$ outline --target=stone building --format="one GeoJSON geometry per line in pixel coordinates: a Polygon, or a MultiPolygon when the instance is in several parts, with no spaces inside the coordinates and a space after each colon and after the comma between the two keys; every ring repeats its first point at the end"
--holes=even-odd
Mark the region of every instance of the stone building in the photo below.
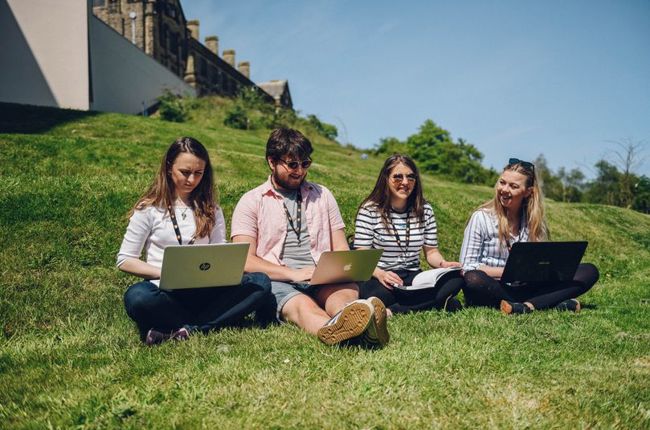
{"type": "Polygon", "coordinates": [[[196,89],[198,96],[214,94],[226,96],[235,96],[241,88],[250,87],[257,88],[268,101],[280,106],[293,109],[287,83],[285,96],[278,98],[250,80],[250,63],[246,61],[235,64],[235,50],[229,49],[223,51],[222,56],[219,55],[219,38],[211,34],[205,38],[205,44],[200,42],[200,25],[198,20],[187,21],[179,0],[92,0],[92,13],[145,52],[196,89]]]}
{"type": "Polygon", "coordinates": [[[275,102],[276,107],[293,108],[292,101],[287,80],[274,80],[270,81],[264,82],[257,84],[261,88],[273,98],[275,102]]]}

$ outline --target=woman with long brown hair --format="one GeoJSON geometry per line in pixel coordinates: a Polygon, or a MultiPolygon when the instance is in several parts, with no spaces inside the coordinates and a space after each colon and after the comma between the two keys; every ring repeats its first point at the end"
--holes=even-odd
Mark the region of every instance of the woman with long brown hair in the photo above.
{"type": "Polygon", "coordinates": [[[270,281],[266,275],[258,273],[245,274],[240,286],[166,291],[158,288],[164,249],[170,245],[187,245],[215,243],[223,243],[227,240],[223,213],[214,196],[214,182],[212,168],[207,150],[200,142],[190,137],[181,137],[171,144],[163,158],[157,176],[147,191],[138,201],[129,214],[129,224],[117,257],[117,265],[120,270],[144,279],[130,287],[123,296],[127,313],[137,324],[142,340],[150,346],[169,339],[186,340],[192,332],[205,332],[234,324],[253,311],[258,311],[259,316],[266,318],[265,307],[270,301],[270,281]],[[143,248],[145,256],[141,259],[143,248]]]}
{"type": "Polygon", "coordinates": [[[528,313],[534,310],[555,307],[562,310],[580,311],[580,304],[577,297],[588,291],[599,278],[597,267],[588,263],[580,264],[573,281],[548,285],[529,286],[516,291],[506,288],[499,282],[512,244],[516,242],[535,242],[549,240],[550,236],[545,217],[542,191],[533,164],[511,157],[496,183],[494,197],[479,207],[472,215],[465,230],[460,260],[462,264],[466,284],[463,289],[467,305],[501,308],[504,313],[528,313]]]}
{"type": "Polygon", "coordinates": [[[420,255],[423,250],[427,262],[431,267],[438,268],[458,267],[459,263],[446,261],[438,249],[437,226],[432,206],[424,199],[419,171],[413,160],[408,156],[396,154],[386,160],[380,172],[374,188],[368,197],[363,200],[358,210],[355,225],[354,247],[359,249],[368,248],[376,248],[385,250],[370,280],[360,285],[360,298],[366,298],[375,296],[381,299],[392,313],[405,313],[415,311],[434,309],[458,310],[461,306],[454,296],[460,291],[463,281],[458,271],[446,274],[434,287],[408,291],[401,287],[410,286],[416,276],[423,272],[420,268],[420,255]]]}

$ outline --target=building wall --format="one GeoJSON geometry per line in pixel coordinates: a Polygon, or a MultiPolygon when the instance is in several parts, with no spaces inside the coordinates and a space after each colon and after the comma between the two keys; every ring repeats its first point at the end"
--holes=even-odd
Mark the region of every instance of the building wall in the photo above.
{"type": "Polygon", "coordinates": [[[88,0],[0,0],[0,101],[86,110],[89,106],[88,44],[86,35],[88,30],[88,0]]]}
{"type": "MultiPolygon", "coordinates": [[[[200,96],[214,94],[228,96],[236,96],[241,88],[246,87],[258,88],[251,80],[236,68],[234,62],[230,64],[199,41],[199,25],[197,21],[192,25],[196,33],[193,38],[179,0],[91,0],[93,14],[111,27],[129,41],[134,41],[136,46],[159,62],[196,89],[196,93],[200,96]],[[135,18],[129,18],[133,11],[135,18]]],[[[263,97],[272,103],[273,99],[261,90],[263,97]]]]}
{"type": "Polygon", "coordinates": [[[182,79],[186,70],[187,42],[189,35],[181,5],[178,0],[158,0],[154,1],[132,0],[93,0],[93,14],[99,18],[142,50],[164,65],[182,79]]]}
{"type": "Polygon", "coordinates": [[[184,81],[154,59],[148,56],[140,49],[95,16],[91,16],[89,37],[90,43],[90,55],[92,90],[91,110],[127,113],[139,113],[155,104],[165,88],[178,95],[196,95],[196,91],[184,81]]]}

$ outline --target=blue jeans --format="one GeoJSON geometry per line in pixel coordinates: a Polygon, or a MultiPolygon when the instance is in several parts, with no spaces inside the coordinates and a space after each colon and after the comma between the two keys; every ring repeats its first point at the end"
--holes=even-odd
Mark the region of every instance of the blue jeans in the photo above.
{"type": "Polygon", "coordinates": [[[236,286],[167,291],[160,289],[150,281],[141,281],[129,287],[124,295],[124,302],[127,314],[137,324],[142,340],[146,335],[147,331],[152,328],[165,332],[184,327],[191,331],[206,332],[238,324],[251,312],[255,311],[258,322],[265,325],[275,319],[275,309],[270,280],[264,273],[245,273],[240,284],[236,286]]]}

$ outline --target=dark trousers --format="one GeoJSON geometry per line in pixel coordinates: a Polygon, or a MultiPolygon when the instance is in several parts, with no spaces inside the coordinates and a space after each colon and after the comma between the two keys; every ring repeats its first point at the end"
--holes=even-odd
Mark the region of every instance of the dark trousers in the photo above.
{"type": "Polygon", "coordinates": [[[204,332],[238,324],[251,312],[256,311],[256,319],[263,325],[273,321],[275,315],[270,279],[264,273],[248,273],[243,276],[241,285],[236,286],[167,291],[159,289],[156,285],[148,281],[143,281],[130,286],[124,295],[124,302],[127,314],[137,325],[143,340],[149,329],[154,328],[160,331],[168,332],[185,326],[190,331],[199,331],[204,332]]]}
{"type": "Polygon", "coordinates": [[[465,280],[464,293],[467,306],[484,306],[498,308],[502,299],[512,302],[529,302],[537,309],[546,309],[555,306],[565,300],[575,298],[587,292],[597,281],[599,277],[598,269],[593,264],[587,263],[580,264],[572,281],[560,282],[556,284],[528,285],[517,287],[507,287],[480,270],[467,271],[464,275],[465,280]]]}
{"type": "MultiPolygon", "coordinates": [[[[359,294],[362,299],[368,298],[373,296],[377,297],[394,313],[404,313],[434,309],[441,309],[448,297],[457,295],[463,286],[464,282],[462,277],[452,275],[452,277],[443,278],[438,282],[434,288],[430,288],[413,291],[405,291],[396,288],[392,290],[385,287],[374,277],[368,281],[359,284],[359,294]]],[[[404,285],[411,285],[413,278],[422,271],[415,271],[397,270],[393,271],[404,281],[404,285]]]]}

